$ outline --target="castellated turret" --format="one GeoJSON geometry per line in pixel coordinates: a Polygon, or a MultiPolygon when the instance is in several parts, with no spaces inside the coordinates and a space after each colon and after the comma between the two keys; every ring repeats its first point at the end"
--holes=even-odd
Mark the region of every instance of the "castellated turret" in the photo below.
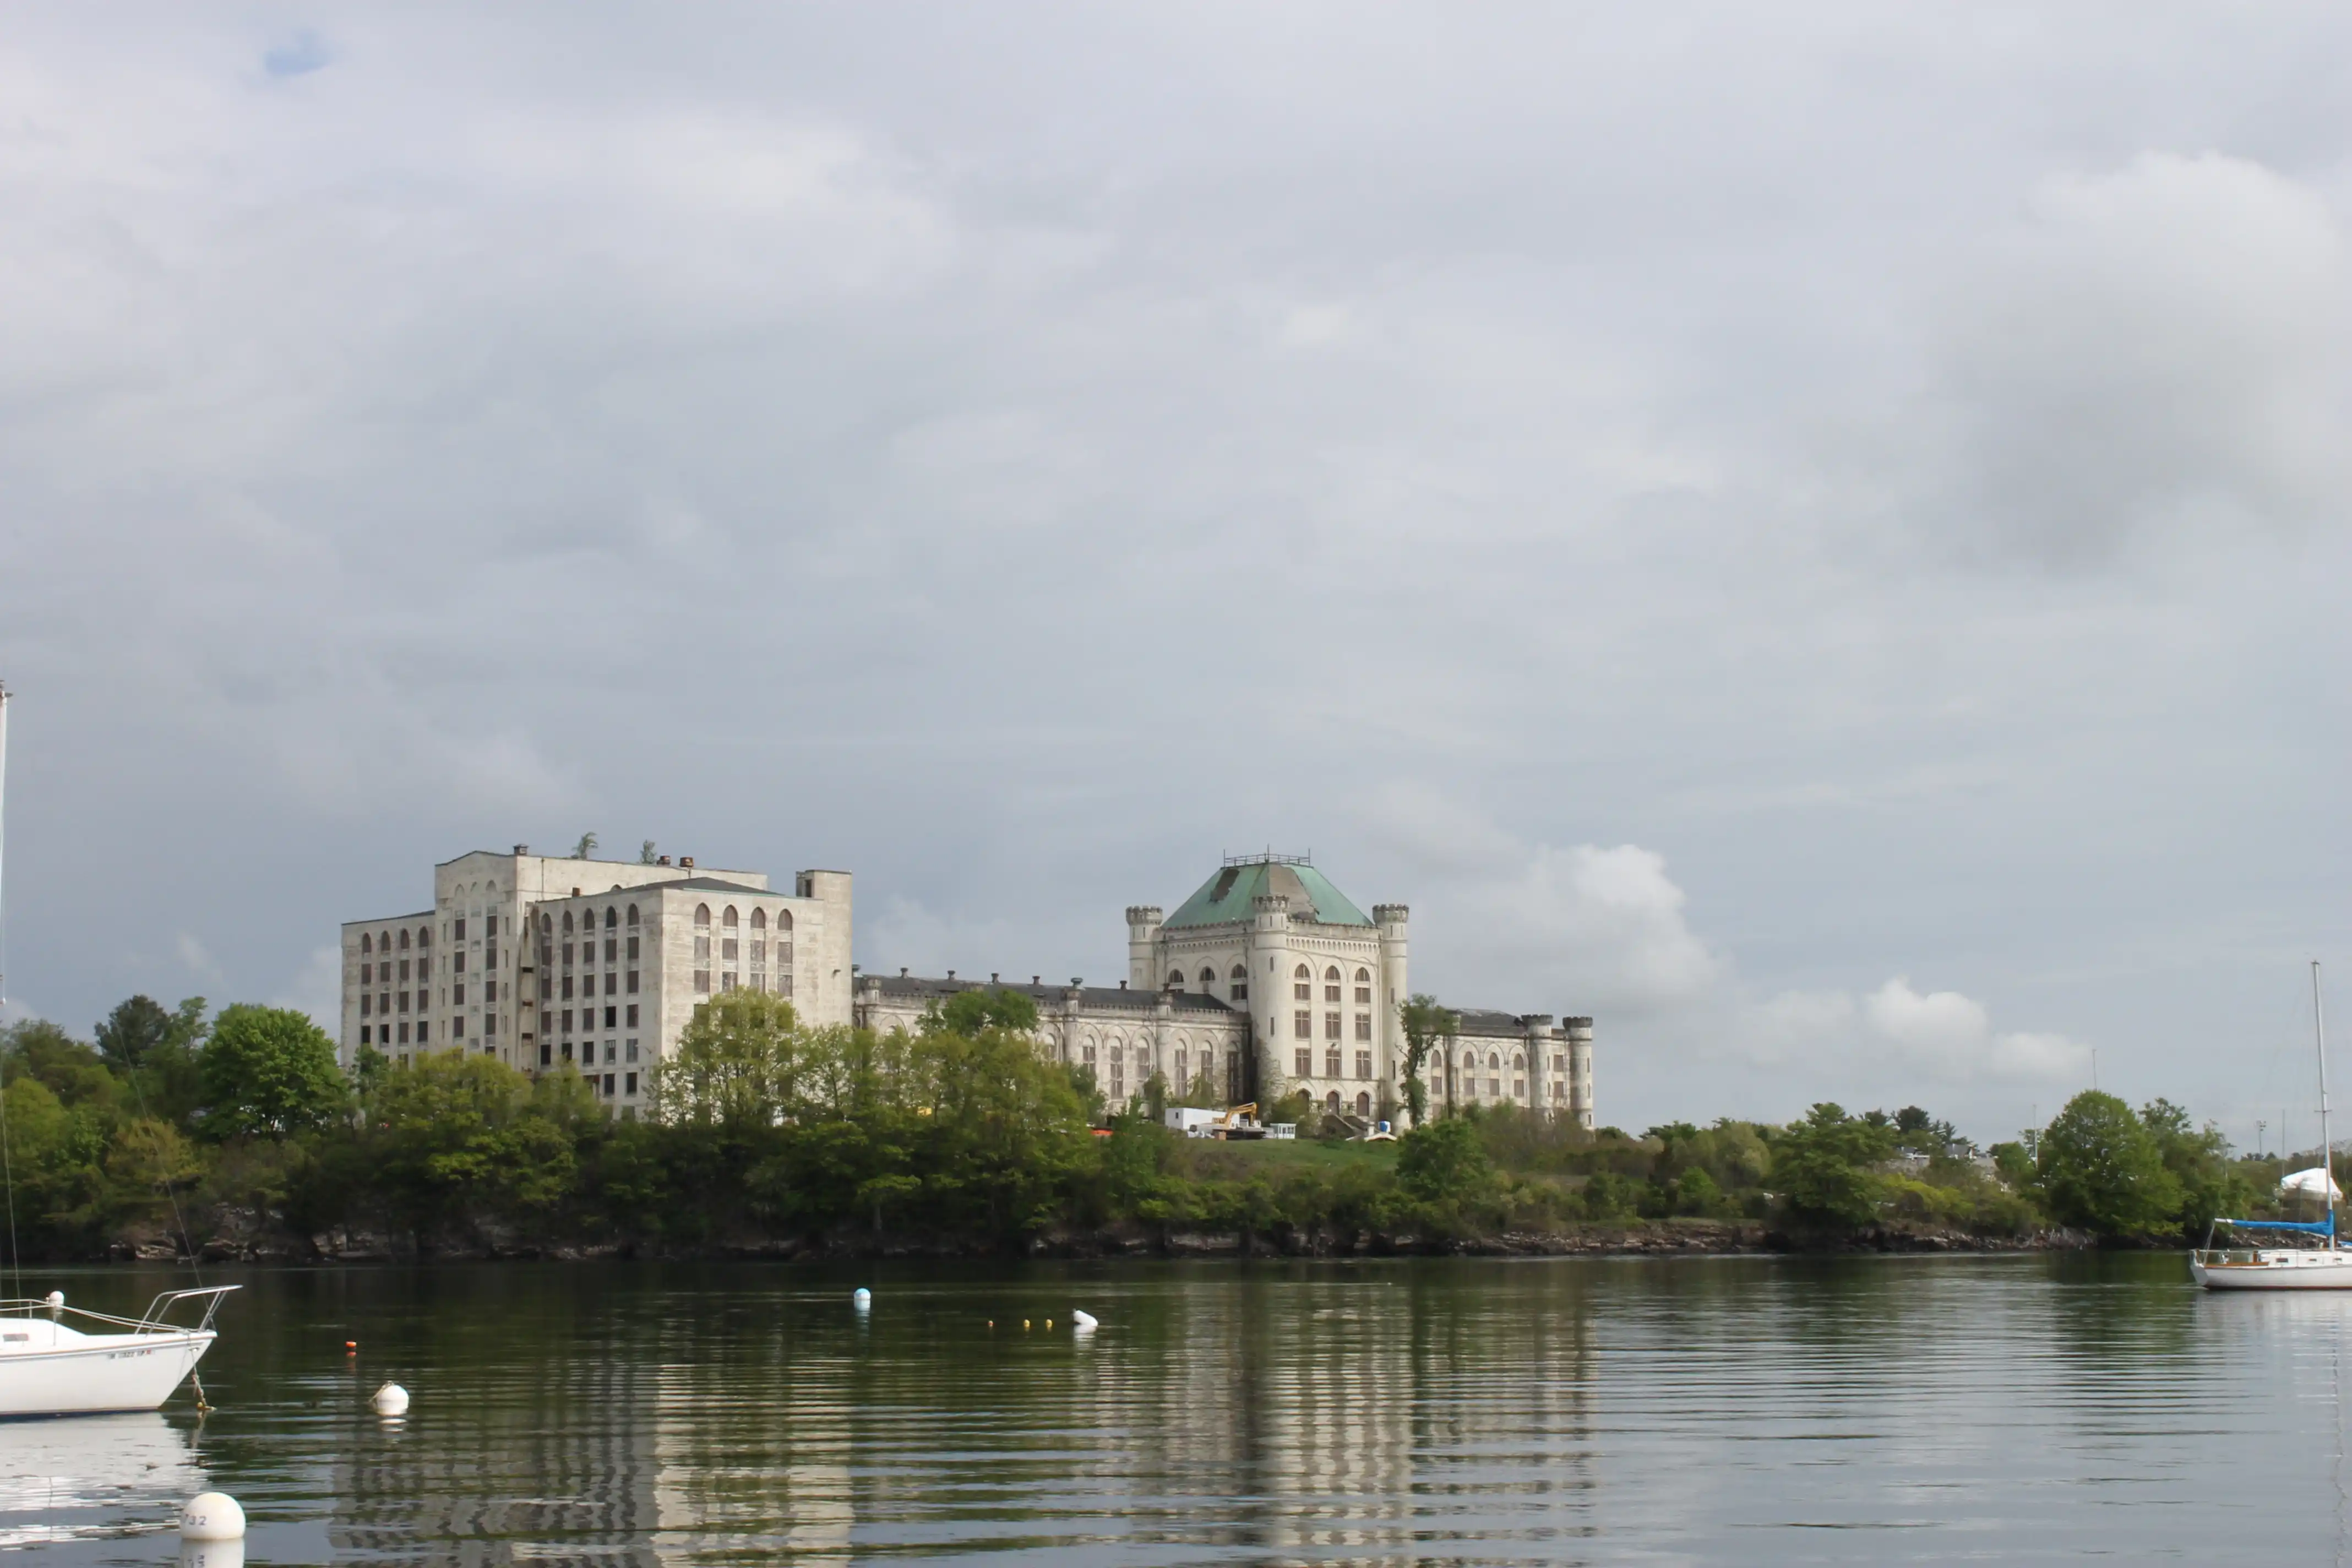
{"type": "Polygon", "coordinates": [[[1594,1125],[1594,1093],[1592,1069],[1593,1018],[1572,1015],[1562,1019],[1562,1028],[1569,1044],[1569,1113],[1575,1125],[1589,1131],[1594,1125]]]}
{"type": "Polygon", "coordinates": [[[1129,984],[1139,992],[1157,989],[1155,943],[1162,923],[1163,912],[1160,906],[1142,905],[1127,907],[1126,917],[1129,931],[1130,965],[1129,984]]]}

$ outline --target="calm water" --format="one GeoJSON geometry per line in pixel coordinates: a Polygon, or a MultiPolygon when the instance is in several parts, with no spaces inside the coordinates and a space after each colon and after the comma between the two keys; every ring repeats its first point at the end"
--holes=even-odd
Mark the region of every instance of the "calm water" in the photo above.
{"type": "MultiPolygon", "coordinates": [[[[2179,1257],[2103,1258],[1440,1262],[895,1268],[832,1275],[775,1267],[511,1266],[245,1273],[204,1373],[217,1411],[199,1424],[183,1395],[160,1416],[0,1425],[0,1542],[47,1563],[165,1563],[176,1501],[209,1486],[238,1496],[255,1520],[248,1562],[645,1564],[914,1558],[1047,1564],[1335,1562],[1865,1563],[2115,1558],[2313,1563],[2352,1561],[2346,1432],[2352,1296],[2203,1298],[2179,1257]],[[364,1395],[388,1375],[415,1394],[404,1422],[375,1419],[364,1395]],[[1068,1331],[1073,1304],[1101,1318],[1088,1340],[1068,1331]],[[876,1289],[864,1321],[847,1299],[857,1282],[876,1289]]],[[[43,1274],[84,1305],[142,1305],[159,1276],[43,1274]]]]}

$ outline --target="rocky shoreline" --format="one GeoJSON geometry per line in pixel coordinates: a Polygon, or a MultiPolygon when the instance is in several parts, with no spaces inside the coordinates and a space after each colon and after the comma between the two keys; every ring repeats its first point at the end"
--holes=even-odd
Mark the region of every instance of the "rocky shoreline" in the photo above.
{"type": "MultiPolygon", "coordinates": [[[[742,1259],[818,1262],[884,1258],[1154,1258],[1475,1257],[1515,1258],[2006,1253],[2085,1249],[2096,1245],[2087,1235],[2057,1229],[2013,1237],[1984,1237],[1949,1229],[1879,1227],[1841,1237],[1794,1236],[1761,1223],[1683,1220],[1441,1237],[1279,1229],[1263,1233],[1123,1226],[1084,1230],[1056,1228],[1010,1243],[976,1241],[968,1237],[852,1232],[821,1236],[745,1236],[692,1246],[553,1240],[484,1226],[433,1236],[341,1228],[305,1237],[247,1213],[228,1215],[196,1249],[199,1262],[289,1266],[476,1261],[699,1260],[742,1259]]],[[[118,1238],[96,1262],[166,1263],[189,1260],[176,1239],[152,1233],[118,1238]]]]}

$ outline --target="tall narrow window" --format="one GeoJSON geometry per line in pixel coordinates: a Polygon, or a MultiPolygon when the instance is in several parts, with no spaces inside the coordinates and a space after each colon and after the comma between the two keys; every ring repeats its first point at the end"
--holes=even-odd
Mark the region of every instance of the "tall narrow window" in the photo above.
{"type": "Polygon", "coordinates": [[[1297,1047],[1294,1053],[1294,1074],[1301,1079],[1312,1076],[1312,1047],[1297,1047]]]}
{"type": "Polygon", "coordinates": [[[1337,1079],[1341,1075],[1341,1052],[1336,1048],[1328,1048],[1325,1053],[1325,1077],[1337,1079]]]}
{"type": "Polygon", "coordinates": [[[1294,1033],[1296,1037],[1306,1039],[1312,1039],[1312,1014],[1308,1011],[1302,1010],[1295,1013],[1294,1019],[1294,1033]]]}

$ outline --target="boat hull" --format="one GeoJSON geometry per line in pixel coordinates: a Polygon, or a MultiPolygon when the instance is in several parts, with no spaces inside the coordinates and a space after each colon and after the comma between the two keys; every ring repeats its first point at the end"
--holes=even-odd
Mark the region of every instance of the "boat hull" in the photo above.
{"type": "Polygon", "coordinates": [[[216,1336],[210,1331],[179,1333],[88,1336],[74,1343],[0,1354],[0,1419],[155,1410],[188,1377],[216,1336]]]}
{"type": "Polygon", "coordinates": [[[2198,1284],[2210,1290],[2352,1290],[2352,1257],[2326,1257],[2324,1261],[2302,1263],[2210,1264],[2192,1258],[2192,1275],[2198,1284]]]}

